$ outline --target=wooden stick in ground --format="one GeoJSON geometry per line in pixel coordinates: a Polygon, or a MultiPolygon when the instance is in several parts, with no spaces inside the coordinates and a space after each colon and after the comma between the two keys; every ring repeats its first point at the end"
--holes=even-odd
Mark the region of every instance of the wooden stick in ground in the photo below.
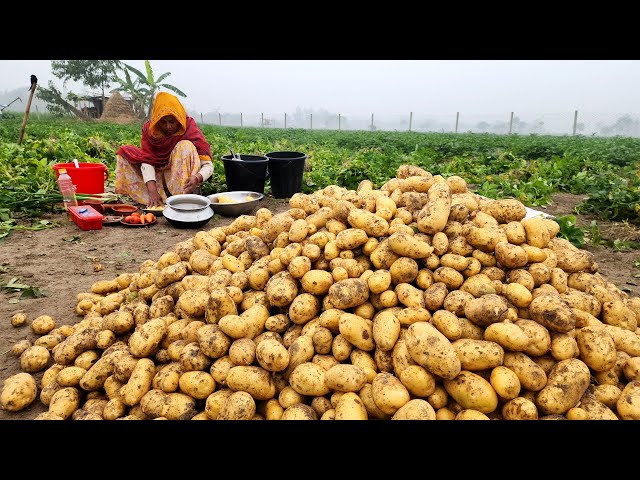
{"type": "Polygon", "coordinates": [[[24,134],[29,113],[30,108],[35,91],[37,87],[37,79],[35,75],[31,75],[31,81],[30,94],[26,108],[25,112],[22,126],[18,142],[19,146],[23,139],[24,134]]]}

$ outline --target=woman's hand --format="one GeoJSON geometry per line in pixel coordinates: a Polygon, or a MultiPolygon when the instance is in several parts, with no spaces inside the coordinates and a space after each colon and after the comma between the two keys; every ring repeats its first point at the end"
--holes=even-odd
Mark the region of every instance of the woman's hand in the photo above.
{"type": "Polygon", "coordinates": [[[191,175],[185,183],[184,186],[184,193],[189,194],[191,193],[199,187],[202,183],[202,176],[198,173],[194,175],[191,175]]]}
{"type": "Polygon", "coordinates": [[[157,189],[155,181],[148,181],[147,184],[148,193],[149,201],[147,207],[159,206],[163,206],[163,201],[157,189]]]}

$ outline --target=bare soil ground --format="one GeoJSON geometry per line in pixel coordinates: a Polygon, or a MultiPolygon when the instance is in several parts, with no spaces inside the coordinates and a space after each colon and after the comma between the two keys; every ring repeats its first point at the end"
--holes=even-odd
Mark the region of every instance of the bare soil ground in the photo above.
{"type": "MultiPolygon", "coordinates": [[[[0,242],[0,285],[4,286],[14,276],[21,283],[30,285],[48,294],[44,297],[25,299],[10,303],[21,295],[0,288],[0,385],[10,376],[22,371],[17,357],[11,355],[10,348],[18,341],[25,339],[34,341],[39,337],[33,334],[29,325],[36,317],[47,314],[53,317],[58,325],[78,323],[82,318],[75,313],[77,293],[90,291],[91,284],[99,280],[112,279],[121,273],[137,271],[140,264],[147,259],[156,260],[177,243],[193,236],[199,230],[230,223],[233,219],[221,217],[213,219],[202,229],[178,229],[173,227],[161,216],[153,226],[136,228],[118,225],[106,226],[99,230],[82,231],[62,213],[49,217],[61,225],[56,228],[36,232],[16,231],[0,242]],[[28,318],[27,325],[18,328],[11,326],[11,317],[18,312],[25,312],[28,318]]],[[[619,287],[629,289],[630,295],[640,296],[640,281],[633,276],[640,272],[633,264],[640,255],[638,251],[618,252],[602,247],[585,247],[594,253],[603,275],[619,287]]],[[[640,239],[640,228],[620,223],[598,221],[602,237],[610,239],[640,239]]],[[[570,214],[583,197],[567,194],[554,195],[553,204],[542,210],[553,215],[570,214]]],[[[32,419],[47,408],[37,399],[27,408],[15,413],[0,410],[0,420],[32,419]]],[[[265,197],[258,207],[267,207],[275,214],[288,208],[287,201],[265,197]]],[[[588,216],[577,216],[577,224],[584,228],[592,221],[588,216]]],[[[43,371],[33,374],[37,382],[42,378],[43,371]]]]}

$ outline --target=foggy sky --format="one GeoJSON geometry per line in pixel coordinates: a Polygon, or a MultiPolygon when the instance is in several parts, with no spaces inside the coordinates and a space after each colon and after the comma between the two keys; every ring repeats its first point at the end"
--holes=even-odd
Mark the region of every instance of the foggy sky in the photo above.
{"type": "MultiPolygon", "coordinates": [[[[640,60],[151,60],[155,78],[166,72],[172,72],[164,81],[181,89],[188,97],[180,99],[188,110],[200,112],[293,112],[296,108],[321,109],[344,114],[364,114],[371,113],[396,114],[410,112],[436,114],[450,114],[456,111],[483,114],[507,112],[554,113],[575,111],[610,113],[640,113],[640,60]]],[[[51,74],[50,60],[0,60],[0,93],[17,88],[29,89],[29,76],[34,73],[43,87],[51,80],[61,89],[62,81],[51,74]]],[[[123,60],[129,64],[144,72],[144,60],[123,60]]],[[[69,81],[66,88],[80,94],[89,92],[69,81]]]]}

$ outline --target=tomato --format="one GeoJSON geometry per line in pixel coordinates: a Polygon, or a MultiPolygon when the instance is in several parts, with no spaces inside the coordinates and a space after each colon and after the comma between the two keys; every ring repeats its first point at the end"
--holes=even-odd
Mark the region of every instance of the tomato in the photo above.
{"type": "Polygon", "coordinates": [[[125,223],[133,223],[132,221],[133,217],[130,215],[129,215],[125,217],[124,220],[125,223]]]}
{"type": "Polygon", "coordinates": [[[131,221],[129,223],[137,224],[141,223],[141,219],[139,215],[138,216],[132,215],[131,217],[131,221]]]}
{"type": "Polygon", "coordinates": [[[135,216],[139,217],[141,216],[140,212],[136,211],[132,213],[131,216],[135,216]]]}

